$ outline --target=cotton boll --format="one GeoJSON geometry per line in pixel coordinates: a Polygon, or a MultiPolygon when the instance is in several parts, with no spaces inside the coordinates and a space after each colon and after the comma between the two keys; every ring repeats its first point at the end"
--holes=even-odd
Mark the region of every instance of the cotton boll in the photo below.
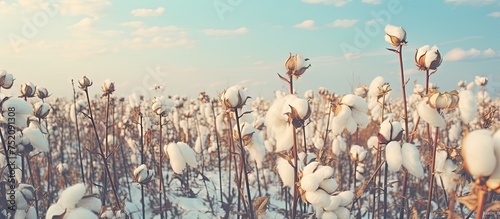
{"type": "Polygon", "coordinates": [[[430,107],[427,103],[427,99],[422,100],[417,106],[417,110],[420,117],[426,122],[430,125],[435,127],[444,128],[446,124],[446,123],[443,117],[439,114],[437,110],[430,107]]]}
{"type": "Polygon", "coordinates": [[[353,200],[354,196],[354,194],[353,192],[348,190],[349,191],[344,191],[339,193],[337,196],[340,198],[341,198],[340,206],[346,206],[350,204],[353,200]]]}
{"type": "Polygon", "coordinates": [[[288,163],[288,161],[280,157],[278,157],[277,160],[277,170],[280,177],[283,183],[283,186],[285,187],[293,188],[294,186],[294,174],[290,174],[294,171],[292,166],[288,163]]]}
{"type": "Polygon", "coordinates": [[[366,128],[369,122],[369,120],[367,114],[362,111],[361,111],[354,109],[352,111],[352,117],[355,121],[357,123],[357,127],[362,129],[366,128]]]}
{"type": "Polygon", "coordinates": [[[315,214],[316,218],[322,218],[322,217],[324,213],[324,209],[320,207],[313,206],[315,211],[315,214]]]}
{"type": "Polygon", "coordinates": [[[324,209],[327,211],[332,211],[336,210],[339,206],[342,200],[339,196],[330,196],[330,205],[326,208],[324,209]]]}
{"type": "Polygon", "coordinates": [[[334,192],[338,189],[338,184],[336,180],[331,178],[327,179],[324,179],[324,180],[320,182],[319,187],[329,194],[330,194],[334,192]]]}
{"type": "Polygon", "coordinates": [[[362,97],[352,94],[348,94],[343,97],[341,102],[349,106],[354,110],[357,110],[363,112],[367,110],[368,109],[368,105],[364,100],[362,97]]]}
{"type": "Polygon", "coordinates": [[[435,171],[438,172],[444,172],[444,169],[448,154],[446,151],[442,150],[438,150],[436,153],[435,162],[435,171]]]}
{"type": "Polygon", "coordinates": [[[401,151],[401,147],[399,143],[395,141],[390,141],[386,146],[385,152],[386,154],[386,161],[388,165],[388,169],[391,171],[399,171],[403,162],[402,152],[401,151]]]}
{"type": "Polygon", "coordinates": [[[408,143],[404,143],[402,147],[401,154],[402,152],[403,158],[403,166],[413,175],[418,178],[424,177],[423,176],[423,169],[422,164],[420,158],[419,150],[416,148],[414,144],[408,143]]]}
{"type": "Polygon", "coordinates": [[[177,144],[182,155],[186,163],[191,167],[197,167],[198,163],[196,157],[196,155],[194,151],[190,146],[183,142],[177,142],[177,144]]]}
{"type": "Polygon", "coordinates": [[[340,207],[333,212],[337,215],[338,219],[349,219],[350,215],[350,211],[346,208],[344,207],[340,207]]]}
{"type": "Polygon", "coordinates": [[[29,205],[28,200],[26,200],[26,199],[20,191],[15,191],[15,196],[16,208],[20,210],[24,210],[28,209],[29,205]]]}
{"type": "Polygon", "coordinates": [[[383,77],[381,76],[376,76],[372,81],[369,86],[368,93],[368,97],[371,98],[376,98],[379,92],[379,89],[377,89],[383,85],[384,85],[385,81],[383,77]]]}
{"type": "Polygon", "coordinates": [[[373,149],[377,149],[378,147],[378,140],[377,136],[371,136],[367,141],[367,147],[371,149],[372,149],[372,153],[373,151],[373,149]]]}
{"type": "Polygon", "coordinates": [[[81,218],[90,219],[98,219],[97,215],[96,215],[91,211],[87,209],[83,208],[78,208],[74,210],[69,212],[70,213],[66,214],[64,218],[67,219],[83,219],[81,218]]]}
{"type": "Polygon", "coordinates": [[[343,137],[339,135],[340,136],[335,137],[332,142],[332,152],[336,155],[338,156],[340,153],[341,152],[345,152],[346,150],[346,143],[344,141],[343,137]]]}
{"type": "Polygon", "coordinates": [[[78,203],[82,198],[84,195],[86,191],[85,185],[83,183],[79,183],[65,189],[61,194],[57,202],[58,204],[64,208],[70,209],[74,209],[78,203]]]}
{"type": "Polygon", "coordinates": [[[305,99],[299,98],[295,98],[290,104],[290,106],[294,107],[300,117],[301,118],[305,118],[310,111],[311,111],[308,101],[305,99]]]}
{"type": "Polygon", "coordinates": [[[323,138],[319,137],[315,137],[314,139],[313,137],[313,144],[316,149],[320,150],[322,149],[324,145],[324,141],[323,138]]]}
{"type": "Polygon", "coordinates": [[[328,195],[325,191],[321,190],[315,190],[317,191],[310,192],[306,192],[306,200],[310,203],[315,206],[318,206],[323,208],[327,208],[330,204],[330,195],[328,195]]]}
{"type": "Polygon", "coordinates": [[[353,119],[355,118],[350,117],[347,121],[346,126],[346,130],[351,134],[353,134],[357,129],[357,124],[355,120],[353,119]]]}
{"type": "Polygon", "coordinates": [[[315,172],[316,174],[320,174],[321,178],[324,179],[330,178],[333,174],[333,168],[329,166],[325,166],[319,165],[315,172]]]}
{"type": "Polygon", "coordinates": [[[307,192],[312,192],[318,189],[319,186],[321,181],[323,180],[321,174],[315,173],[301,177],[303,178],[300,181],[300,187],[307,192]]]}
{"type": "Polygon", "coordinates": [[[456,141],[460,138],[462,131],[462,129],[459,123],[456,123],[452,125],[451,126],[448,133],[448,137],[451,142],[455,142],[456,141]]]}
{"type": "Polygon", "coordinates": [[[400,122],[395,121],[393,122],[388,119],[383,122],[382,123],[380,126],[379,134],[383,136],[385,140],[390,141],[392,141],[399,140],[401,134],[403,130],[400,122]]]}
{"type": "Polygon", "coordinates": [[[67,210],[60,205],[58,204],[53,204],[47,209],[46,216],[47,219],[51,219],[57,216],[59,216],[65,213],[66,211],[67,210]]]}
{"type": "Polygon", "coordinates": [[[336,214],[335,213],[330,211],[326,211],[326,213],[325,211],[321,217],[317,217],[319,218],[324,219],[336,219],[338,218],[336,214]]]}
{"type": "Polygon", "coordinates": [[[168,155],[170,159],[170,163],[174,172],[178,174],[182,173],[182,172],[186,166],[186,162],[180,150],[178,145],[175,143],[171,143],[167,145],[166,146],[166,150],[168,155]]]}
{"type": "Polygon", "coordinates": [[[500,130],[498,130],[494,133],[493,137],[494,147],[494,151],[496,159],[497,159],[494,172],[491,175],[487,181],[486,184],[490,189],[495,190],[498,194],[500,190],[500,130]]]}
{"type": "Polygon", "coordinates": [[[97,195],[88,195],[86,196],[85,196],[80,200],[76,206],[78,208],[85,208],[90,210],[95,213],[97,213],[101,211],[102,205],[100,200],[97,195]]]}
{"type": "Polygon", "coordinates": [[[444,189],[448,192],[449,192],[455,189],[458,182],[460,175],[457,174],[452,171],[456,171],[457,165],[453,163],[454,162],[449,159],[448,158],[445,162],[443,169],[443,173],[437,175],[436,180],[436,182],[442,189],[444,185],[444,189]],[[441,182],[442,179],[442,184],[441,182]]]}
{"type": "Polygon", "coordinates": [[[43,135],[39,128],[34,125],[30,125],[30,127],[24,129],[23,132],[23,137],[29,140],[29,142],[41,152],[47,152],[49,151],[47,138],[43,135]]]}
{"type": "Polygon", "coordinates": [[[472,91],[470,90],[464,90],[459,92],[459,100],[458,107],[460,111],[460,117],[464,123],[468,124],[469,123],[475,119],[478,108],[477,101],[472,91]]]}
{"type": "Polygon", "coordinates": [[[314,161],[310,163],[303,168],[302,173],[305,176],[313,173],[317,168],[319,164],[319,162],[315,161],[314,161]]]}
{"type": "Polygon", "coordinates": [[[476,130],[471,132],[462,139],[462,155],[465,163],[465,167],[468,172],[474,177],[485,176],[489,176],[493,173],[497,163],[497,159],[495,156],[494,142],[491,136],[491,131],[482,129],[483,130],[476,130]]]}
{"type": "Polygon", "coordinates": [[[337,108],[341,107],[339,108],[341,109],[335,109],[335,114],[334,116],[335,120],[335,124],[342,125],[347,124],[348,121],[351,117],[352,111],[350,107],[346,105],[338,105],[337,108]]]}
{"type": "Polygon", "coordinates": [[[265,153],[266,149],[265,149],[261,139],[260,133],[254,133],[252,140],[253,143],[246,147],[246,148],[249,152],[250,157],[254,160],[256,161],[258,169],[259,168],[263,167],[262,166],[263,161],[265,157],[265,153]]]}

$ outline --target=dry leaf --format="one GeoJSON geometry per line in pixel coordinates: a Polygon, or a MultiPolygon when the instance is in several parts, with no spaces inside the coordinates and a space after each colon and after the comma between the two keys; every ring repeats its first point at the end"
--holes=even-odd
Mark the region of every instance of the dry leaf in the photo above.
{"type": "Polygon", "coordinates": [[[465,205],[468,209],[472,211],[476,209],[477,207],[477,200],[478,198],[476,194],[474,193],[472,193],[466,196],[458,197],[457,200],[460,203],[465,205]]]}
{"type": "Polygon", "coordinates": [[[493,201],[493,202],[487,205],[485,209],[485,212],[495,212],[500,211],[500,201],[493,201]]]}
{"type": "Polygon", "coordinates": [[[257,214],[257,216],[260,216],[264,214],[267,209],[267,205],[269,200],[269,196],[263,196],[256,198],[253,202],[253,206],[254,210],[257,214]]]}

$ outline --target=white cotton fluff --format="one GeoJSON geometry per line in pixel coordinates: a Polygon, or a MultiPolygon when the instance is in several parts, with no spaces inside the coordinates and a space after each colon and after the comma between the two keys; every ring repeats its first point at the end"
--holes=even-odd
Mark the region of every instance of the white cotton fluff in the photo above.
{"type": "Polygon", "coordinates": [[[261,168],[265,157],[266,151],[262,138],[261,133],[257,132],[252,135],[252,143],[249,145],[245,147],[249,152],[250,157],[254,160],[256,161],[258,169],[259,168],[261,168]]]}
{"type": "Polygon", "coordinates": [[[315,161],[314,161],[310,163],[303,168],[302,173],[304,176],[307,175],[312,174],[317,168],[319,164],[319,162],[315,161]]]}
{"type": "Polygon", "coordinates": [[[65,189],[61,194],[57,202],[57,204],[58,204],[64,208],[69,209],[75,209],[75,208],[78,203],[82,198],[84,195],[86,191],[85,185],[83,183],[79,183],[65,189]]]}
{"type": "Polygon", "coordinates": [[[424,177],[423,176],[423,167],[420,159],[420,155],[419,151],[414,144],[408,143],[404,143],[402,146],[401,152],[403,157],[403,166],[413,175],[418,178],[424,177]]]}
{"type": "Polygon", "coordinates": [[[445,164],[444,162],[442,173],[437,174],[436,178],[436,183],[439,187],[443,188],[443,185],[446,191],[449,192],[455,189],[457,187],[455,186],[458,182],[458,178],[461,176],[452,171],[456,171],[457,165],[453,163],[453,161],[449,159],[446,159],[445,164]]]}
{"type": "Polygon", "coordinates": [[[186,162],[180,150],[178,145],[175,143],[169,143],[169,144],[165,146],[166,151],[170,159],[170,163],[174,172],[178,174],[182,173],[186,166],[186,162]]]}
{"type": "Polygon", "coordinates": [[[395,139],[399,133],[403,130],[402,127],[401,123],[396,121],[393,122],[388,120],[384,120],[380,126],[379,134],[381,134],[387,141],[391,141],[395,139]]]}
{"type": "Polygon", "coordinates": [[[47,210],[46,215],[46,219],[51,219],[55,217],[56,216],[62,215],[66,211],[61,205],[57,204],[52,204],[47,210]]]}
{"type": "Polygon", "coordinates": [[[234,107],[238,105],[239,97],[243,102],[246,98],[246,96],[241,86],[237,85],[236,85],[229,88],[224,92],[223,99],[228,101],[231,106],[234,107]]]}
{"type": "Polygon", "coordinates": [[[324,141],[322,137],[315,137],[312,139],[314,147],[319,150],[321,150],[322,149],[324,145],[324,141]]]}
{"type": "Polygon", "coordinates": [[[337,215],[338,219],[349,219],[350,215],[350,211],[346,208],[344,207],[340,207],[338,208],[333,212],[337,215]]]}
{"type": "Polygon", "coordinates": [[[326,208],[324,209],[327,211],[333,211],[337,209],[339,207],[342,200],[342,198],[338,196],[330,196],[330,205],[326,208]]]}
{"type": "Polygon", "coordinates": [[[476,178],[480,176],[490,176],[494,171],[497,163],[497,159],[495,156],[494,142],[492,136],[492,132],[488,130],[483,129],[477,130],[471,132],[463,138],[462,143],[462,154],[465,164],[465,166],[469,173],[476,178]]]}
{"type": "Polygon", "coordinates": [[[438,172],[442,172],[444,171],[444,167],[447,159],[448,153],[446,151],[442,150],[438,150],[436,153],[435,162],[435,171],[438,172]]]}
{"type": "Polygon", "coordinates": [[[318,206],[323,208],[327,208],[330,204],[330,195],[328,195],[325,191],[321,190],[315,190],[317,191],[308,192],[304,193],[306,194],[306,200],[311,204],[315,206],[318,206]]]}
{"type": "Polygon", "coordinates": [[[362,147],[358,145],[352,145],[350,151],[351,158],[353,158],[355,160],[360,162],[364,160],[367,154],[367,151],[362,147]]]}
{"type": "Polygon", "coordinates": [[[361,112],[366,112],[364,111],[368,110],[368,105],[362,97],[352,94],[348,94],[343,97],[341,102],[349,106],[354,110],[357,110],[361,112]]]}
{"type": "Polygon", "coordinates": [[[280,177],[282,181],[284,187],[294,188],[294,179],[293,168],[288,162],[288,161],[280,157],[278,157],[277,160],[277,170],[280,177]]]}
{"type": "Polygon", "coordinates": [[[327,179],[324,179],[324,180],[320,182],[319,187],[329,194],[330,194],[334,192],[338,189],[338,184],[336,180],[331,178],[327,179]]]}
{"type": "Polygon", "coordinates": [[[436,127],[443,128],[447,125],[443,117],[439,114],[437,110],[430,107],[427,103],[427,98],[424,98],[417,106],[417,110],[420,117],[426,122],[430,125],[436,127]]]}
{"type": "Polygon", "coordinates": [[[87,209],[83,208],[78,208],[74,210],[65,215],[64,219],[80,219],[84,218],[85,219],[98,219],[97,215],[96,215],[91,211],[87,209]]]}
{"type": "Polygon", "coordinates": [[[391,171],[399,171],[403,163],[403,159],[401,151],[401,146],[398,142],[394,141],[392,141],[387,144],[385,149],[386,161],[388,165],[388,169],[391,171]]]}
{"type": "Polygon", "coordinates": [[[451,142],[455,142],[456,141],[461,137],[462,129],[462,128],[459,123],[454,123],[456,124],[452,124],[450,128],[448,133],[448,137],[451,142]]]}
{"type": "MultiPolygon", "coordinates": [[[[367,141],[367,147],[371,149],[377,149],[378,147],[378,140],[377,136],[371,136],[367,141]]],[[[373,150],[372,151],[373,153],[373,150]]]]}
{"type": "Polygon", "coordinates": [[[341,202],[338,204],[341,206],[346,206],[352,203],[354,197],[354,193],[352,191],[348,190],[349,191],[344,191],[339,193],[337,196],[341,198],[341,202]]]}
{"type": "Polygon", "coordinates": [[[342,136],[339,135],[333,139],[332,144],[332,152],[336,155],[338,156],[341,152],[345,152],[346,150],[346,144],[342,136]]]}
{"type": "Polygon", "coordinates": [[[477,101],[475,97],[473,92],[470,90],[461,90],[459,94],[459,100],[458,107],[460,111],[460,117],[464,123],[468,124],[469,123],[475,119],[477,113],[478,107],[477,101]]]}
{"type": "Polygon", "coordinates": [[[497,159],[494,172],[493,172],[489,178],[486,183],[488,187],[489,188],[498,192],[498,190],[500,187],[500,130],[497,130],[493,135],[494,147],[495,155],[497,159]]]}
{"type": "Polygon", "coordinates": [[[196,153],[201,153],[204,149],[206,147],[205,144],[206,139],[206,135],[203,135],[199,134],[196,139],[194,149],[196,153]]]}
{"type": "Polygon", "coordinates": [[[100,212],[102,205],[100,199],[96,196],[90,195],[92,196],[84,196],[78,203],[76,207],[79,208],[85,208],[90,210],[96,213],[100,212]]]}
{"type": "Polygon", "coordinates": [[[369,86],[368,93],[368,97],[371,98],[375,98],[378,96],[379,90],[378,88],[384,85],[385,81],[383,77],[379,76],[376,76],[372,81],[369,86]]]}
{"type": "Polygon", "coordinates": [[[317,173],[312,173],[314,174],[304,175],[300,181],[300,187],[307,192],[312,192],[318,189],[319,186],[321,181],[323,180],[322,175],[317,173]]]}
{"type": "Polygon", "coordinates": [[[197,167],[198,163],[196,158],[196,154],[192,148],[190,146],[183,142],[177,142],[177,144],[181,153],[183,157],[185,162],[191,167],[197,167]]]}
{"type": "Polygon", "coordinates": [[[347,105],[343,105],[344,104],[336,106],[341,108],[333,118],[335,119],[331,122],[340,126],[345,126],[350,118],[352,117],[351,115],[352,113],[351,108],[347,105]]]}
{"type": "Polygon", "coordinates": [[[333,168],[329,166],[327,166],[319,165],[316,170],[315,173],[320,174],[320,175],[322,179],[326,179],[332,177],[333,175],[333,168]]]}
{"type": "Polygon", "coordinates": [[[366,128],[369,122],[369,120],[367,114],[363,112],[365,111],[360,111],[356,109],[353,109],[352,112],[352,117],[356,123],[358,128],[364,129],[365,128],[366,128]]]}
{"type": "Polygon", "coordinates": [[[345,127],[347,131],[351,134],[353,134],[357,129],[357,124],[353,117],[350,117],[347,122],[345,127]]]}
{"type": "Polygon", "coordinates": [[[134,176],[137,176],[137,180],[138,182],[142,182],[144,180],[148,177],[148,172],[149,172],[146,165],[144,164],[142,164],[134,170],[133,173],[134,176]]]}
{"type": "Polygon", "coordinates": [[[324,213],[325,212],[323,208],[314,206],[313,205],[314,209],[316,218],[322,218],[322,217],[324,213]]]}
{"type": "Polygon", "coordinates": [[[28,139],[31,144],[37,149],[41,152],[47,152],[49,151],[48,144],[48,140],[46,136],[45,137],[37,126],[33,123],[28,127],[23,130],[23,138],[24,138],[28,139]]]}
{"type": "Polygon", "coordinates": [[[13,118],[15,120],[13,125],[18,128],[23,129],[27,127],[28,123],[27,124],[28,117],[32,115],[33,114],[33,110],[30,104],[20,98],[17,98],[11,97],[2,104],[2,107],[3,111],[1,114],[0,122],[7,123],[9,118],[13,118]],[[13,111],[15,115],[11,117],[13,111]],[[11,113],[11,116],[9,116],[9,113],[11,113]],[[11,109],[13,110],[8,110],[11,109]]]}
{"type": "Polygon", "coordinates": [[[294,108],[297,112],[299,114],[300,118],[304,118],[309,111],[311,110],[308,102],[306,99],[298,98],[297,98],[290,102],[290,106],[294,107],[294,108]]]}
{"type": "Polygon", "coordinates": [[[20,191],[15,191],[15,202],[16,208],[20,210],[24,210],[28,209],[29,205],[29,204],[26,199],[20,191]]]}
{"type": "Polygon", "coordinates": [[[317,216],[317,218],[326,219],[338,219],[337,215],[333,212],[331,211],[327,211],[323,213],[321,217],[317,216]]]}
{"type": "Polygon", "coordinates": [[[265,120],[265,124],[268,129],[276,141],[276,152],[288,150],[293,146],[293,126],[290,124],[288,124],[288,119],[285,113],[290,111],[290,107],[287,105],[296,97],[292,95],[288,95],[286,96],[275,100],[269,109],[266,115],[265,120]]]}

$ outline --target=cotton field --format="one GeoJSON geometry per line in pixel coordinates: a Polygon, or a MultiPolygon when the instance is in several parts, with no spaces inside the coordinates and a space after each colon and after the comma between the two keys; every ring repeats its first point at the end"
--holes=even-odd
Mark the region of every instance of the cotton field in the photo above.
{"type": "Polygon", "coordinates": [[[318,80],[307,74],[315,62],[300,54],[290,54],[278,76],[270,72],[268,80],[281,80],[288,89],[276,91],[272,98],[249,96],[252,87],[234,85],[217,94],[202,92],[196,97],[159,92],[153,97],[146,97],[133,93],[124,97],[116,95],[113,80],[95,81],[83,75],[72,80],[73,98],[54,98],[49,90],[34,83],[14,80],[16,76],[3,69],[0,75],[1,114],[0,138],[3,146],[0,155],[1,193],[0,218],[30,219],[39,218],[55,219],[196,218],[388,218],[494,218],[500,215],[500,167],[500,99],[487,92],[488,77],[479,76],[449,82],[457,84],[454,90],[440,90],[432,81],[432,77],[444,63],[437,46],[422,45],[408,65],[414,64],[426,77],[425,84],[409,83],[401,66],[403,62],[402,51],[407,43],[406,32],[402,27],[387,25],[385,29],[388,52],[398,57],[399,62],[386,67],[400,70],[401,84],[388,84],[382,76],[373,78],[370,84],[357,86],[351,93],[341,93],[321,87],[297,94],[295,80],[318,80]],[[88,91],[102,90],[101,95],[92,97],[88,91]],[[12,91],[16,95],[7,95],[5,90],[12,91]],[[401,87],[402,93],[392,91],[401,87]]]}

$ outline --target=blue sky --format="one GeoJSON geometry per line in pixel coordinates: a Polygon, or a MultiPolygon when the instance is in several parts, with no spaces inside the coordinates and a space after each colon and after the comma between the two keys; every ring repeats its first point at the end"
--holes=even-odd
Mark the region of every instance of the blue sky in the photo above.
{"type": "MultiPolygon", "coordinates": [[[[134,92],[148,95],[150,86],[157,84],[165,85],[165,94],[195,96],[202,90],[213,96],[231,85],[240,84],[248,87],[250,95],[271,97],[277,89],[287,90],[275,73],[284,73],[284,62],[290,53],[300,53],[309,58],[312,66],[295,85],[299,95],[310,89],[316,90],[321,86],[340,94],[351,92],[352,86],[367,84],[376,76],[381,75],[398,91],[399,83],[399,68],[396,55],[386,50],[389,45],[384,40],[384,28],[386,24],[401,26],[407,31],[408,44],[403,50],[405,72],[411,81],[423,82],[423,73],[416,70],[413,58],[416,49],[426,44],[438,46],[445,59],[438,71],[431,79],[443,90],[455,89],[459,80],[472,81],[475,75],[490,77],[490,92],[500,91],[500,43],[500,0],[446,0],[442,1],[390,0],[277,0],[273,1],[225,0],[127,1],[105,0],[0,0],[0,69],[5,69],[17,79],[14,89],[19,89],[20,83],[30,81],[36,85],[45,87],[56,96],[70,96],[72,92],[70,80],[86,75],[100,86],[107,78],[115,82],[118,96],[126,96],[134,92]]],[[[93,91],[98,94],[100,87],[94,86],[93,91]]]]}

